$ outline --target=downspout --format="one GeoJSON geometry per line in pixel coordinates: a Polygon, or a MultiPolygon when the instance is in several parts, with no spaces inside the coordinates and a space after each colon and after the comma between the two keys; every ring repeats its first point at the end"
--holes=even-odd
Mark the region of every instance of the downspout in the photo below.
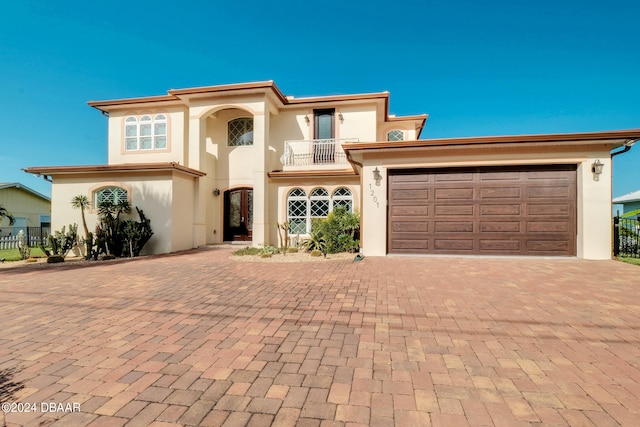
{"type": "Polygon", "coordinates": [[[631,148],[639,139],[630,139],[624,143],[624,149],[621,150],[617,152],[611,153],[611,158],[618,155],[628,152],[631,148]]]}

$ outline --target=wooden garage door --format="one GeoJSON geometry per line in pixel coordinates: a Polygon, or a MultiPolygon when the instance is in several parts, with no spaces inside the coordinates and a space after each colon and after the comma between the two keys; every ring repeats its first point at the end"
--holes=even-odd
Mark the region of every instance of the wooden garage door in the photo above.
{"type": "Polygon", "coordinates": [[[428,254],[572,255],[576,254],[576,165],[548,165],[543,166],[432,169],[426,170],[390,170],[389,177],[388,253],[428,254]]]}

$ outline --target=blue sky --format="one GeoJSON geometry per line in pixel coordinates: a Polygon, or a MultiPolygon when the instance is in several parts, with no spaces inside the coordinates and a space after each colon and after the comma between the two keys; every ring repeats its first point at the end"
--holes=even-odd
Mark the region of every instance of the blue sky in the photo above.
{"type": "MultiPolygon", "coordinates": [[[[242,2],[191,0],[181,2],[155,1],[33,1],[0,2],[0,181],[17,181],[50,196],[50,184],[20,170],[26,166],[106,164],[107,118],[86,105],[87,101],[166,94],[168,89],[273,79],[286,95],[304,96],[391,91],[390,113],[398,115],[428,113],[430,117],[421,138],[591,131],[640,128],[640,36],[638,29],[640,2],[631,0],[597,1],[590,0],[484,1],[439,0],[378,2],[373,0],[321,3],[290,1],[273,2],[246,0],[242,2]]],[[[614,197],[640,189],[640,143],[628,153],[614,159],[614,197]]]]}

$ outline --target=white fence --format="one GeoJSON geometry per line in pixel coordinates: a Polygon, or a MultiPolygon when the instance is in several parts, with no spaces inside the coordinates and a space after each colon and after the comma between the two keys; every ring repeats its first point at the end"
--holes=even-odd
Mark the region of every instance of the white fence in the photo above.
{"type": "MultiPolygon", "coordinates": [[[[19,247],[18,242],[18,235],[9,235],[11,236],[0,237],[0,250],[9,249],[16,249],[19,247]]],[[[29,238],[29,247],[35,247],[40,244],[41,240],[39,235],[30,235],[29,238]]],[[[25,235],[25,242],[27,238],[25,235]]]]}

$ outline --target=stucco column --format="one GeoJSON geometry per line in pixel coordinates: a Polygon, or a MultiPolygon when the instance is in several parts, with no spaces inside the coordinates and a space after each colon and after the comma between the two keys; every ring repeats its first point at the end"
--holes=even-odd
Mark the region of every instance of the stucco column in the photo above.
{"type": "Polygon", "coordinates": [[[269,224],[268,207],[269,206],[268,195],[267,160],[269,141],[268,135],[269,123],[269,112],[262,112],[254,114],[254,164],[253,168],[254,172],[253,183],[253,217],[252,240],[253,246],[265,244],[269,244],[269,234],[270,228],[269,224]]]}
{"type": "MultiPolygon", "coordinates": [[[[205,152],[206,120],[205,118],[190,116],[189,121],[187,166],[197,170],[204,170],[203,159],[205,152]]],[[[208,200],[207,187],[201,179],[196,179],[194,188],[193,245],[195,247],[201,246],[206,244],[206,203],[208,200]]],[[[175,222],[181,219],[174,218],[175,222]]]]}

